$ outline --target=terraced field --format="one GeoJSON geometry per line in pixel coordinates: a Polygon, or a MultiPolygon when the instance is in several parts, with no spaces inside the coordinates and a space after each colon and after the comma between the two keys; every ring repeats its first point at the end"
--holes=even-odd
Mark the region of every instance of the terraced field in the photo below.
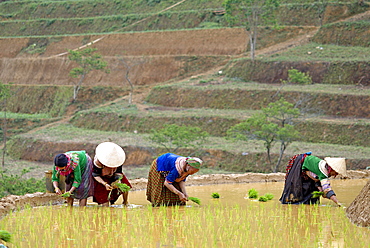
{"type": "MultiPolygon", "coordinates": [[[[249,58],[248,33],[242,27],[228,26],[222,13],[222,1],[83,1],[5,1],[0,3],[1,28],[0,51],[0,81],[5,84],[12,83],[13,94],[7,101],[8,120],[7,167],[24,167],[23,161],[33,168],[29,174],[40,175],[49,167],[54,154],[68,150],[86,149],[93,156],[95,146],[100,142],[109,140],[120,144],[127,152],[127,169],[147,167],[154,157],[165,150],[147,138],[152,129],[161,129],[166,123],[199,127],[211,135],[207,143],[198,149],[210,170],[236,172],[270,172],[278,158],[279,146],[272,147],[273,163],[267,162],[265,150],[261,141],[232,141],[226,138],[226,132],[230,127],[247,119],[264,107],[282,97],[295,104],[302,101],[313,111],[310,116],[300,119],[296,126],[302,137],[288,146],[284,157],[284,161],[294,154],[311,150],[317,156],[343,156],[347,158],[349,169],[365,169],[370,163],[369,131],[370,37],[370,8],[368,4],[359,5],[357,1],[331,2],[326,6],[323,19],[318,17],[319,3],[312,1],[284,1],[277,12],[277,26],[260,26],[255,61],[249,58]],[[77,65],[68,60],[68,49],[82,49],[88,45],[96,49],[109,64],[110,73],[92,72],[86,77],[78,100],[72,102],[73,80],[68,72],[77,65]],[[291,68],[310,74],[313,84],[282,84],[291,68]],[[121,62],[126,61],[130,66],[129,75],[134,87],[133,102],[129,103],[130,86],[124,77],[129,68],[121,62]]],[[[181,153],[192,153],[194,150],[182,149],[181,153]]],[[[282,165],[278,170],[285,171],[282,165]]]]}

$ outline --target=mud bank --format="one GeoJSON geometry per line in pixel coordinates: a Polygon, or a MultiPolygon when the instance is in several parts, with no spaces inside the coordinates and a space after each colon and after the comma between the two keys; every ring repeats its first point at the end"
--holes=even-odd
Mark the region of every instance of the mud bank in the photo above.
{"type": "MultiPolygon", "coordinates": [[[[254,183],[261,182],[273,182],[284,181],[285,173],[272,173],[268,174],[258,173],[247,173],[243,174],[219,174],[199,175],[195,175],[188,178],[187,182],[187,186],[218,184],[254,183]]],[[[0,199],[0,218],[10,212],[29,206],[33,207],[54,204],[60,204],[64,202],[63,198],[53,193],[44,193],[38,192],[33,194],[27,194],[22,196],[10,195],[0,199]]],[[[340,179],[363,179],[370,178],[370,170],[359,171],[349,170],[348,172],[348,177],[337,177],[340,179]]],[[[142,178],[130,180],[134,190],[145,190],[147,183],[147,179],[142,178]]]]}

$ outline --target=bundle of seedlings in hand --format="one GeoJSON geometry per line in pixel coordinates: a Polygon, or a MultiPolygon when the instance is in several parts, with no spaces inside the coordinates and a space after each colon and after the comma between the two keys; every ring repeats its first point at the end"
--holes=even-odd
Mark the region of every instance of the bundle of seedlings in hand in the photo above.
{"type": "Polygon", "coordinates": [[[200,199],[195,197],[188,197],[188,199],[199,205],[201,204],[200,199]]]}
{"type": "Polygon", "coordinates": [[[71,195],[74,195],[69,192],[66,192],[60,195],[63,197],[67,197],[66,198],[73,196],[71,195]]]}
{"type": "Polygon", "coordinates": [[[253,199],[257,199],[258,197],[258,192],[253,188],[249,190],[248,193],[248,198],[253,199]]]}
{"type": "Polygon", "coordinates": [[[220,198],[220,197],[219,193],[216,192],[211,194],[212,198],[220,198]]]}
{"type": "Polygon", "coordinates": [[[6,242],[10,242],[11,240],[11,234],[7,231],[3,230],[0,230],[0,240],[2,240],[6,242]]]}
{"type": "Polygon", "coordinates": [[[110,191],[108,195],[108,199],[109,201],[111,196],[112,190],[116,188],[118,189],[118,191],[122,193],[127,192],[131,189],[127,184],[118,182],[120,179],[116,181],[111,184],[112,187],[114,188],[110,190],[110,191]]]}
{"type": "Polygon", "coordinates": [[[318,191],[313,191],[312,194],[312,198],[317,198],[324,195],[324,192],[318,191]]]}
{"type": "Polygon", "coordinates": [[[110,185],[114,188],[117,188],[119,191],[123,193],[123,192],[127,192],[131,189],[127,184],[118,182],[114,182],[110,185]]]}

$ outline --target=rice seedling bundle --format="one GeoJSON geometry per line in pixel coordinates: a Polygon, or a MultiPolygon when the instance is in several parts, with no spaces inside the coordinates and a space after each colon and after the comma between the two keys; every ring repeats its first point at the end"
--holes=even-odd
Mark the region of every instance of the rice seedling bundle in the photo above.
{"type": "Polygon", "coordinates": [[[220,197],[219,193],[216,192],[211,194],[212,198],[220,198],[220,197]]]}
{"type": "Polygon", "coordinates": [[[2,240],[6,242],[10,242],[11,240],[11,234],[7,231],[3,230],[0,230],[0,240],[2,240]]]}
{"type": "Polygon", "coordinates": [[[123,193],[123,192],[127,192],[130,191],[131,188],[127,185],[128,184],[118,182],[113,182],[111,186],[114,188],[117,188],[119,191],[123,193]]]}
{"type": "Polygon", "coordinates": [[[66,197],[67,198],[73,196],[71,195],[74,195],[69,192],[66,192],[62,194],[59,196],[66,197]]]}
{"type": "Polygon", "coordinates": [[[253,199],[257,199],[258,197],[258,193],[256,189],[252,188],[253,189],[248,190],[248,198],[253,199]]]}
{"type": "Polygon", "coordinates": [[[312,198],[317,198],[321,196],[323,196],[324,192],[318,191],[313,191],[312,194],[312,198]]]}
{"type": "Polygon", "coordinates": [[[197,204],[200,205],[201,203],[200,199],[195,197],[188,197],[188,199],[197,204]]]}

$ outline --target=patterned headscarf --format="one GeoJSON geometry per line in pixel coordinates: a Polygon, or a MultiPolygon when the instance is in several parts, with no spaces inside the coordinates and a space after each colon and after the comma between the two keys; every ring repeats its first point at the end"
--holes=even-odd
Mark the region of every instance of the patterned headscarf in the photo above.
{"type": "Polygon", "coordinates": [[[60,175],[66,176],[68,175],[77,167],[79,159],[78,158],[77,153],[74,157],[74,154],[68,153],[64,153],[62,154],[58,154],[54,159],[55,168],[60,175]],[[65,167],[64,169],[60,169],[60,167],[65,167]]]}
{"type": "Polygon", "coordinates": [[[188,164],[194,168],[199,169],[200,169],[203,162],[201,159],[194,157],[188,157],[186,160],[187,164],[188,164]]]}

